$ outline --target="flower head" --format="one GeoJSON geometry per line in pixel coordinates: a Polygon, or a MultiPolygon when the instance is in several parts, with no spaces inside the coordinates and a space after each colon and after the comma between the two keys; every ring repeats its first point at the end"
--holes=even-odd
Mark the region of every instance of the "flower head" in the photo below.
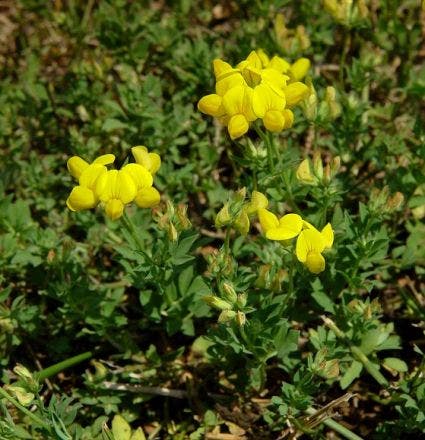
{"type": "Polygon", "coordinates": [[[153,174],[160,168],[160,157],[155,153],[149,153],[146,147],[133,147],[132,152],[136,162],[128,164],[118,170],[108,170],[106,166],[114,163],[115,155],[107,154],[99,157],[90,164],[83,159],[77,156],[70,158],[67,163],[68,170],[78,181],[79,185],[73,188],[66,202],[69,209],[73,211],[79,211],[94,208],[101,202],[108,217],[114,220],[120,218],[123,214],[125,205],[135,201],[139,207],[151,207],[159,203],[160,196],[157,190],[152,187],[153,181],[153,174]]]}
{"type": "Polygon", "coordinates": [[[235,139],[241,137],[248,131],[251,124],[258,118],[262,119],[266,129],[273,132],[279,132],[292,126],[294,117],[291,108],[301,102],[308,92],[308,88],[302,81],[310,66],[310,61],[305,58],[301,58],[292,64],[280,57],[274,56],[270,59],[264,51],[258,50],[250,53],[246,59],[240,62],[234,67],[222,60],[218,59],[214,60],[213,65],[216,82],[215,93],[204,96],[198,103],[198,109],[202,112],[218,119],[220,123],[227,126],[231,138],[235,139]]]}
{"type": "Polygon", "coordinates": [[[305,229],[302,230],[298,237],[296,245],[296,253],[297,259],[307,267],[310,272],[317,274],[321,272],[325,269],[325,260],[322,254],[325,249],[331,248],[333,243],[334,237],[332,226],[328,223],[320,232],[310,224],[306,222],[304,222],[305,229]]]}

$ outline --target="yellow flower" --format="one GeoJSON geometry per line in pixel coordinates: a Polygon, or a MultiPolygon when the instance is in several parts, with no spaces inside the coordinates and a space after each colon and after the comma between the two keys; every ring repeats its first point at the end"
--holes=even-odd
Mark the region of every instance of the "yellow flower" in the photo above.
{"type": "Polygon", "coordinates": [[[287,214],[278,219],[276,215],[266,209],[259,209],[258,212],[260,223],[267,239],[282,241],[291,239],[299,235],[302,230],[303,224],[302,218],[297,214],[287,214]]]}
{"type": "Polygon", "coordinates": [[[305,58],[300,58],[294,62],[291,66],[289,70],[289,72],[294,81],[299,81],[305,77],[309,69],[311,64],[309,59],[305,58]]]}
{"type": "Polygon", "coordinates": [[[325,268],[325,260],[322,254],[324,250],[331,248],[334,240],[334,234],[332,228],[329,222],[320,232],[308,222],[304,222],[304,227],[307,227],[301,231],[297,239],[296,248],[296,253],[297,259],[307,267],[309,271],[315,274],[322,272],[325,268]]]}
{"type": "Polygon", "coordinates": [[[294,82],[289,84],[283,90],[285,95],[286,101],[286,107],[292,107],[296,105],[303,100],[304,97],[309,93],[309,89],[307,85],[301,82],[294,82]]]}
{"type": "Polygon", "coordinates": [[[156,153],[149,152],[145,146],[136,146],[131,148],[132,153],[136,163],[143,166],[153,175],[158,171],[161,165],[161,160],[160,156],[156,153]]]}
{"type": "Polygon", "coordinates": [[[124,169],[120,170],[110,170],[100,176],[96,183],[95,192],[100,201],[104,203],[106,215],[113,220],[115,220],[121,217],[123,213],[125,205],[130,203],[135,199],[137,192],[137,187],[130,173],[124,169]]]}
{"type": "Polygon", "coordinates": [[[294,117],[292,111],[285,109],[285,95],[278,95],[272,88],[265,84],[261,84],[254,89],[253,96],[253,109],[257,117],[262,119],[266,129],[272,132],[279,132],[286,128],[292,127],[294,117]]]}
{"type": "MultiPolygon", "coordinates": [[[[123,167],[122,171],[128,172],[131,177],[136,185],[137,192],[134,200],[139,207],[144,208],[149,208],[154,206],[158,204],[160,200],[160,195],[158,191],[152,186],[153,182],[153,178],[151,173],[143,166],[137,163],[130,163],[123,167]]],[[[155,154],[154,152],[149,154],[155,154]]]]}
{"type": "Polygon", "coordinates": [[[249,123],[255,120],[256,116],[252,108],[252,95],[253,91],[252,88],[245,86],[237,86],[230,89],[223,97],[223,106],[229,118],[228,127],[228,131],[232,140],[240,137],[248,131],[249,127],[249,123]]]}
{"type": "Polygon", "coordinates": [[[93,208],[98,204],[99,200],[95,194],[94,189],[97,179],[103,174],[107,172],[106,165],[113,163],[116,157],[110,153],[99,157],[90,164],[78,156],[74,156],[69,159],[67,163],[67,167],[70,173],[74,178],[78,179],[79,185],[73,188],[66,202],[69,209],[73,211],[79,211],[93,208]]]}
{"type": "Polygon", "coordinates": [[[125,205],[135,201],[138,206],[145,208],[155,206],[160,200],[160,194],[153,186],[153,174],[159,169],[161,162],[159,155],[155,153],[149,153],[145,146],[136,146],[131,149],[136,162],[128,164],[119,170],[109,170],[104,166],[114,162],[115,156],[111,154],[100,156],[90,164],[78,156],[71,157],[66,164],[72,176],[78,179],[79,185],[73,188],[66,202],[68,207],[73,211],[77,211],[94,208],[102,201],[107,216],[114,220],[122,216],[125,205]]]}

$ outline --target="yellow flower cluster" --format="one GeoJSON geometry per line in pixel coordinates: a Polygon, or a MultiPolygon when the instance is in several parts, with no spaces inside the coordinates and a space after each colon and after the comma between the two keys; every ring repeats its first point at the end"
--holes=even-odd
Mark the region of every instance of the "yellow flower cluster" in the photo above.
{"type": "Polygon", "coordinates": [[[100,202],[103,206],[107,216],[113,220],[120,218],[123,214],[125,205],[134,201],[139,207],[146,208],[154,206],[160,202],[160,194],[153,186],[153,176],[158,170],[161,164],[160,156],[155,153],[150,153],[145,146],[137,146],[132,148],[132,153],[136,163],[128,163],[119,170],[109,169],[105,166],[112,164],[116,157],[112,154],[101,155],[90,164],[78,156],[73,156],[68,160],[67,165],[70,174],[78,180],[78,185],[73,188],[66,202],[69,209],[73,211],[78,211],[95,208],[100,202]]]}
{"type": "Polygon", "coordinates": [[[334,239],[334,234],[330,222],[320,231],[297,214],[289,214],[285,215],[279,219],[276,215],[266,209],[258,209],[259,220],[266,237],[271,240],[286,241],[297,237],[295,252],[297,259],[307,267],[310,272],[317,274],[321,272],[325,269],[325,260],[322,254],[325,250],[332,247],[334,239]]]}
{"type": "Polygon", "coordinates": [[[218,119],[220,123],[227,126],[231,138],[235,139],[245,134],[254,120],[261,118],[266,129],[272,132],[279,132],[292,126],[294,117],[291,109],[305,97],[309,90],[305,83],[300,81],[306,74],[310,66],[310,61],[302,57],[292,64],[278,56],[270,58],[261,50],[251,52],[247,58],[239,63],[235,68],[221,59],[214,60],[213,64],[216,83],[215,87],[216,93],[205,96],[198,102],[198,109],[202,112],[218,119]]]}

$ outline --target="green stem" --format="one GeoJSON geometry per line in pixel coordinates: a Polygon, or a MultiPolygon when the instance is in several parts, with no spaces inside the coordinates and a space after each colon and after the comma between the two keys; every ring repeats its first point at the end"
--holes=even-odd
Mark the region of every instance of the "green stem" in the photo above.
{"type": "MultiPolygon", "coordinates": [[[[332,419],[330,418],[329,418],[322,421],[325,425],[337,432],[343,436],[347,439],[352,440],[364,440],[360,437],[332,419]]],[[[316,410],[312,408],[307,408],[306,412],[310,415],[314,415],[316,412],[316,410]]]]}
{"type": "Polygon", "coordinates": [[[50,426],[22,405],[15,399],[11,396],[1,387],[0,388],[0,396],[1,396],[6,399],[18,409],[23,413],[29,417],[35,423],[48,431],[50,431],[50,426]]]}
{"type": "Polygon", "coordinates": [[[292,190],[288,177],[287,172],[290,170],[285,169],[281,174],[283,181],[285,185],[285,189],[287,194],[288,200],[287,200],[293,211],[298,214],[301,214],[301,211],[296,203],[293,195],[292,190]]]}
{"type": "Polygon", "coordinates": [[[344,89],[344,69],[346,61],[346,58],[350,48],[351,42],[351,37],[350,30],[346,28],[345,32],[343,50],[340,61],[340,63],[339,80],[343,89],[344,89]]]}
{"type": "Polygon", "coordinates": [[[136,243],[140,251],[144,253],[143,249],[144,249],[142,242],[140,240],[135,227],[132,221],[125,211],[122,217],[124,225],[136,243]]]}
{"type": "Polygon", "coordinates": [[[224,249],[225,255],[227,258],[230,254],[230,238],[231,230],[230,226],[227,226],[226,231],[224,243],[224,249]]]}
{"type": "Polygon", "coordinates": [[[388,386],[389,384],[386,378],[382,374],[379,370],[368,358],[361,350],[359,347],[352,345],[350,340],[346,336],[336,325],[332,320],[322,315],[322,319],[327,326],[334,332],[336,336],[343,340],[349,347],[354,358],[363,364],[365,368],[374,379],[382,386],[388,386]]]}
{"type": "Polygon", "coordinates": [[[93,356],[92,352],[88,351],[83,353],[67,359],[44,369],[34,374],[36,378],[40,381],[55,375],[63,370],[89,359],[93,356]]]}

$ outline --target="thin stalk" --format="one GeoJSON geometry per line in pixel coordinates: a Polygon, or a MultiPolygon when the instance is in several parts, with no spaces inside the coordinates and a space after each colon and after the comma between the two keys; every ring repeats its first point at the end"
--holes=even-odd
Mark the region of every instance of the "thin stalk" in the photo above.
{"type": "Polygon", "coordinates": [[[231,228],[228,226],[227,226],[225,235],[224,246],[224,252],[226,257],[228,257],[230,254],[230,240],[231,228]]]}
{"type": "MultiPolygon", "coordinates": [[[[326,419],[321,422],[327,426],[340,434],[349,440],[364,440],[360,437],[345,427],[330,418],[326,419]]],[[[316,412],[316,410],[312,408],[307,408],[306,412],[310,415],[314,415],[316,412]]]]}
{"type": "Polygon", "coordinates": [[[90,359],[93,355],[92,351],[88,351],[65,360],[55,364],[40,371],[34,374],[37,379],[41,381],[45,380],[45,379],[55,375],[64,370],[84,361],[90,359]]]}
{"type": "Polygon", "coordinates": [[[0,396],[6,399],[12,404],[19,410],[27,416],[35,423],[48,431],[50,431],[50,426],[47,424],[41,419],[26,408],[22,405],[15,399],[11,396],[1,387],[0,388],[0,396]]]}
{"type": "Polygon", "coordinates": [[[342,56],[341,54],[340,63],[339,80],[344,90],[344,68],[346,61],[347,55],[349,51],[351,43],[351,36],[349,28],[348,30],[345,30],[344,42],[342,56]]]}
{"type": "Polygon", "coordinates": [[[352,345],[350,340],[346,336],[336,325],[332,320],[322,315],[322,319],[327,326],[334,332],[336,336],[343,340],[349,347],[355,359],[362,363],[365,368],[374,379],[382,386],[388,386],[389,384],[386,378],[382,374],[379,370],[368,358],[361,350],[359,347],[352,345]]]}
{"type": "Polygon", "coordinates": [[[140,240],[134,225],[130,218],[128,216],[126,212],[124,212],[122,218],[124,225],[136,243],[140,251],[144,252],[143,249],[144,248],[142,243],[140,240]]]}

